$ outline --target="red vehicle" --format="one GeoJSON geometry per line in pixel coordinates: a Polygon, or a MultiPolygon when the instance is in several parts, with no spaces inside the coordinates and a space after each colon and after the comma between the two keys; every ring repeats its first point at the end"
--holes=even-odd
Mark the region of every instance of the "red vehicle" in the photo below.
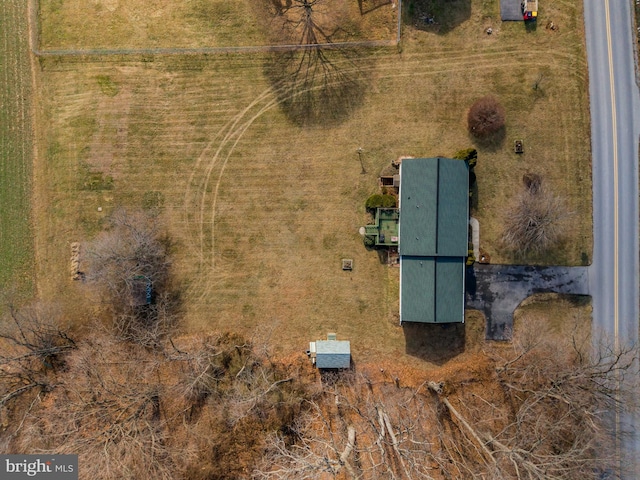
{"type": "Polygon", "coordinates": [[[538,0],[522,0],[522,7],[523,17],[525,21],[536,21],[538,14],[538,0]]]}

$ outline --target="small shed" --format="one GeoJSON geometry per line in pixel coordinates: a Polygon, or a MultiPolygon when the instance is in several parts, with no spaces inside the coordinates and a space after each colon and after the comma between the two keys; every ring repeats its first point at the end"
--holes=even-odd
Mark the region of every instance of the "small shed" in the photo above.
{"type": "Polygon", "coordinates": [[[318,340],[314,342],[310,342],[310,346],[309,353],[317,368],[322,369],[349,369],[351,364],[350,347],[350,341],[341,340],[337,340],[335,334],[329,334],[327,340],[318,340]]]}
{"type": "Polygon", "coordinates": [[[139,307],[149,305],[153,302],[153,287],[150,279],[142,275],[137,275],[132,279],[130,292],[129,305],[133,307],[139,307]]]}

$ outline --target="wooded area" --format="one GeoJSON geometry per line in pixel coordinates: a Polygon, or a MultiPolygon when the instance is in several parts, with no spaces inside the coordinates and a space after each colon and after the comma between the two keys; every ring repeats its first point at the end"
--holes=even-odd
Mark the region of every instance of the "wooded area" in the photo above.
{"type": "Polygon", "coordinates": [[[227,333],[180,337],[170,328],[152,344],[122,336],[118,322],[88,317],[89,331],[65,329],[65,314],[41,305],[19,310],[11,309],[0,337],[0,375],[2,426],[0,445],[4,451],[79,453],[81,478],[112,479],[196,479],[245,478],[265,479],[376,478],[417,479],[472,478],[583,479],[616,465],[616,445],[609,433],[607,414],[635,407],[628,393],[637,381],[636,349],[615,350],[604,344],[593,353],[590,336],[577,327],[564,337],[531,316],[516,330],[512,344],[488,344],[474,355],[471,369],[448,368],[403,379],[368,370],[318,373],[303,354],[283,359],[272,355],[268,332],[258,332],[251,340],[227,333]]]}

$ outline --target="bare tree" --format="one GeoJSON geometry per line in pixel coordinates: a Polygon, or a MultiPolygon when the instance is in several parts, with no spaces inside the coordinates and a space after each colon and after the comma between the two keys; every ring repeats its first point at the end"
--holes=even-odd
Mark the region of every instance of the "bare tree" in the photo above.
{"type": "MultiPolygon", "coordinates": [[[[35,340],[22,321],[16,334],[6,335],[11,344],[18,342],[23,357],[51,361],[54,355],[65,353],[64,368],[34,367],[28,372],[42,388],[29,387],[35,394],[31,402],[13,402],[10,421],[3,420],[0,432],[0,444],[9,451],[75,453],[81,454],[81,478],[146,480],[164,479],[245,478],[261,453],[266,431],[286,430],[292,419],[300,413],[300,403],[308,397],[306,382],[297,382],[301,368],[312,369],[308,362],[286,366],[273,363],[261,353],[265,350],[237,335],[229,334],[173,339],[161,348],[147,348],[137,343],[124,343],[98,329],[91,328],[91,337],[82,337],[67,350],[65,343],[35,340]]],[[[10,358],[2,337],[0,344],[3,359],[10,358]]],[[[0,382],[3,386],[8,380],[2,376],[0,382]]]]}
{"type": "Polygon", "coordinates": [[[86,279],[102,285],[110,297],[119,301],[129,301],[133,294],[137,278],[141,277],[150,280],[155,287],[163,286],[168,279],[169,259],[168,261],[167,239],[162,233],[156,217],[152,217],[141,211],[134,212],[121,209],[115,211],[109,219],[108,230],[96,238],[89,246],[87,253],[90,266],[86,279]]]}
{"type": "Polygon", "coordinates": [[[171,290],[169,271],[169,240],[161,231],[157,218],[142,212],[129,212],[125,210],[117,210],[110,219],[109,229],[95,239],[86,250],[89,264],[86,279],[102,288],[113,314],[113,331],[119,338],[149,346],[158,346],[163,336],[171,330],[176,323],[179,304],[176,292],[171,290]]]}
{"type": "Polygon", "coordinates": [[[432,427],[436,420],[436,414],[429,399],[409,389],[400,389],[395,384],[385,383],[375,385],[365,376],[357,375],[335,383],[333,392],[329,391],[320,402],[310,401],[306,412],[297,418],[288,435],[275,435],[270,442],[263,463],[254,471],[254,478],[281,480],[299,478],[337,478],[344,473],[349,478],[406,478],[429,479],[438,473],[440,460],[433,448],[437,441],[432,427]]]}
{"type": "Polygon", "coordinates": [[[50,308],[40,303],[18,310],[13,306],[8,306],[8,312],[0,321],[2,328],[0,332],[0,408],[2,408],[15,398],[34,389],[45,390],[50,388],[56,370],[62,366],[65,354],[76,346],[68,331],[61,327],[58,315],[50,308]]]}
{"type": "Polygon", "coordinates": [[[247,478],[247,474],[260,456],[265,440],[263,432],[288,430],[293,421],[300,413],[304,399],[312,397],[307,384],[300,381],[301,369],[312,368],[306,363],[286,367],[272,362],[262,354],[263,348],[237,335],[223,334],[175,345],[171,359],[181,367],[180,380],[174,390],[176,398],[183,398],[186,405],[183,424],[188,436],[188,447],[197,452],[196,457],[188,463],[186,478],[247,478]]]}
{"type": "Polygon", "coordinates": [[[561,238],[563,233],[563,222],[569,215],[565,205],[561,198],[555,195],[547,188],[539,182],[534,182],[515,197],[514,204],[507,212],[505,218],[505,224],[502,238],[507,248],[519,255],[524,255],[530,252],[536,254],[547,251],[555,246],[561,238]]]}
{"type": "Polygon", "coordinates": [[[505,121],[505,110],[494,97],[488,96],[478,99],[471,107],[467,115],[469,133],[478,138],[485,138],[494,135],[504,127],[505,121]]]}
{"type": "Polygon", "coordinates": [[[106,335],[95,335],[90,339],[85,339],[68,358],[66,370],[58,376],[56,388],[47,394],[45,407],[31,414],[15,444],[22,451],[34,451],[76,453],[81,455],[81,478],[118,479],[175,479],[176,451],[170,448],[169,429],[170,421],[162,414],[169,400],[165,394],[167,388],[162,374],[166,374],[167,363],[161,354],[133,345],[123,344],[106,335]]]}
{"type": "Polygon", "coordinates": [[[514,473],[519,472],[522,477],[535,479],[560,478],[573,479],[588,478],[596,472],[614,468],[616,458],[607,417],[626,408],[636,410],[632,394],[637,385],[637,348],[630,346],[616,348],[604,341],[594,349],[589,335],[581,334],[578,328],[564,336],[553,335],[538,322],[531,318],[517,335],[511,350],[494,349],[491,354],[496,361],[497,378],[506,395],[506,400],[514,407],[510,421],[499,431],[485,437],[489,446],[511,465],[514,473]]]}

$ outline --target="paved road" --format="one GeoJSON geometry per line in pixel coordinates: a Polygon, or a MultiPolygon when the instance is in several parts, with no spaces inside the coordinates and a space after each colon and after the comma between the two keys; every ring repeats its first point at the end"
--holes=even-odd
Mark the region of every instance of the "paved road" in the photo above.
{"type": "MultiPolygon", "coordinates": [[[[634,66],[631,4],[630,0],[584,0],[587,51],[589,68],[592,133],[594,222],[594,242],[593,263],[589,270],[590,291],[593,297],[594,334],[607,334],[619,344],[637,343],[639,310],[638,305],[639,279],[638,236],[638,136],[640,129],[640,104],[634,66]]],[[[636,473],[629,474],[628,478],[640,478],[638,466],[639,436],[634,434],[631,439],[623,441],[622,451],[627,453],[627,460],[634,459],[636,473]]],[[[638,422],[626,417],[620,419],[620,429],[635,432],[638,422]]]]}

